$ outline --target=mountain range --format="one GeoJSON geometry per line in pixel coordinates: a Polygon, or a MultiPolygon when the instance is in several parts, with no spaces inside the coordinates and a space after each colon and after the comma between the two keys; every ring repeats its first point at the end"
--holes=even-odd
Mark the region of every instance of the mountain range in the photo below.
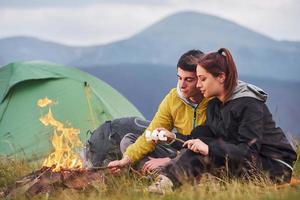
{"type": "Polygon", "coordinates": [[[298,103],[300,99],[299,89],[300,85],[300,42],[286,41],[278,41],[230,21],[217,17],[195,12],[181,12],[169,16],[150,26],[130,38],[103,45],[83,46],[69,46],[32,37],[20,36],[0,39],[0,66],[14,61],[35,60],[45,60],[77,67],[94,75],[109,83],[118,90],[139,108],[146,118],[151,119],[159,103],[168,90],[176,85],[176,63],[181,54],[190,49],[199,49],[205,52],[217,50],[221,47],[226,47],[231,51],[236,62],[241,78],[258,85],[267,91],[270,95],[268,102],[270,109],[281,126],[286,130],[300,135],[300,125],[298,121],[300,117],[300,107],[298,103]]]}
{"type": "Polygon", "coordinates": [[[1,65],[17,60],[32,60],[39,59],[46,60],[78,67],[89,67],[102,65],[119,64],[125,63],[130,64],[145,63],[162,65],[175,66],[178,58],[184,51],[196,48],[206,52],[216,50],[221,47],[226,47],[232,51],[238,67],[241,74],[252,76],[268,77],[283,80],[299,80],[298,74],[300,74],[300,42],[282,41],[278,41],[227,20],[213,16],[194,12],[182,12],[169,16],[154,24],[128,39],[123,40],[104,45],[97,45],[85,47],[80,47],[68,46],[29,37],[15,37],[0,39],[0,65],[1,65]]]}

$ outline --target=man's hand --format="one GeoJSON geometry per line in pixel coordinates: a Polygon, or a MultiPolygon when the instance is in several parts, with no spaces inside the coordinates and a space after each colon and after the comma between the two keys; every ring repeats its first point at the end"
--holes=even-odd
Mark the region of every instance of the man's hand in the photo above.
{"type": "Polygon", "coordinates": [[[144,172],[150,172],[155,169],[162,166],[166,166],[167,164],[171,159],[167,157],[163,158],[155,158],[149,157],[150,160],[145,163],[142,170],[144,172]]]}
{"type": "Polygon", "coordinates": [[[205,156],[207,156],[209,151],[208,145],[203,142],[199,139],[193,139],[186,141],[183,145],[183,147],[186,147],[191,150],[197,153],[199,153],[205,156]]]}
{"type": "Polygon", "coordinates": [[[130,164],[130,162],[131,162],[129,157],[127,156],[125,156],[120,160],[111,161],[108,165],[109,172],[113,175],[118,175],[123,167],[124,167],[130,164]]]}

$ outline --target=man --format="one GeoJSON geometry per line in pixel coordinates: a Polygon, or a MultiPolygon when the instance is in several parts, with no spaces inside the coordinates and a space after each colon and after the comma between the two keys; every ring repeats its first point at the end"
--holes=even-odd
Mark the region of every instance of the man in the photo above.
{"type": "MultiPolygon", "coordinates": [[[[161,103],[156,114],[147,129],[149,132],[160,128],[164,128],[170,131],[174,129],[179,133],[178,138],[181,134],[187,138],[193,128],[204,123],[206,118],[205,113],[208,100],[204,98],[200,91],[196,87],[197,81],[196,70],[196,66],[193,61],[202,57],[203,53],[198,50],[190,50],[182,55],[179,60],[177,66],[177,73],[178,81],[177,88],[173,88],[166,96],[161,103]]],[[[155,153],[157,151],[155,142],[147,142],[144,133],[136,139],[137,136],[132,134],[128,134],[122,139],[120,147],[123,152],[123,158],[120,160],[116,160],[109,163],[108,166],[112,174],[116,174],[125,166],[131,163],[135,163],[151,153],[155,153]]],[[[167,156],[158,156],[158,158],[149,157],[149,160],[144,164],[143,169],[146,172],[151,171],[161,166],[165,166],[169,162],[171,158],[167,156]]]]}

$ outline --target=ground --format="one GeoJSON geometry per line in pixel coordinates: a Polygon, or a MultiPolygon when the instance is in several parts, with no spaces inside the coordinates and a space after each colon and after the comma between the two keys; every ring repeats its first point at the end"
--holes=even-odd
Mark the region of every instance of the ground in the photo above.
{"type": "MultiPolygon", "coordinates": [[[[197,186],[185,185],[175,191],[171,194],[165,195],[159,195],[149,194],[145,189],[150,184],[149,180],[140,176],[129,174],[126,170],[121,177],[115,178],[110,178],[107,185],[94,185],[93,189],[80,191],[74,190],[66,190],[60,189],[50,194],[43,194],[35,197],[34,199],[61,199],[84,200],[90,200],[99,199],[103,200],[110,199],[120,199],[124,200],[141,199],[186,199],[184,200],[193,199],[242,199],[240,200],[249,199],[264,199],[299,199],[300,193],[300,185],[292,187],[288,186],[278,189],[273,185],[263,181],[258,180],[252,183],[235,180],[230,181],[218,179],[209,175],[205,176],[197,186]]],[[[0,157],[0,188],[7,186],[19,179],[21,177],[31,172],[35,169],[39,169],[41,164],[38,162],[28,163],[23,160],[9,159],[6,157],[0,157]]],[[[295,164],[294,177],[300,178],[300,158],[295,164]]],[[[10,199],[26,199],[25,195],[17,194],[7,198],[10,199]]],[[[300,153],[300,148],[298,151],[298,156],[300,153]]]]}

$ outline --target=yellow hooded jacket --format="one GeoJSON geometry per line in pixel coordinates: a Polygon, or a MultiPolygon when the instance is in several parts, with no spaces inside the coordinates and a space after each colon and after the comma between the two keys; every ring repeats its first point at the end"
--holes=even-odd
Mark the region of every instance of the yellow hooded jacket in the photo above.
{"type": "MultiPolygon", "coordinates": [[[[147,129],[147,130],[152,131],[157,128],[165,128],[171,132],[176,127],[177,132],[184,135],[189,135],[194,127],[201,125],[205,122],[206,118],[205,112],[208,103],[208,99],[203,99],[199,105],[193,104],[181,95],[179,88],[173,88],[166,96],[161,103],[158,110],[155,115],[153,119],[147,129]]],[[[124,154],[128,156],[132,162],[136,162],[155,149],[155,142],[146,142],[145,131],[136,141],[135,143],[129,146],[124,154]]]]}

